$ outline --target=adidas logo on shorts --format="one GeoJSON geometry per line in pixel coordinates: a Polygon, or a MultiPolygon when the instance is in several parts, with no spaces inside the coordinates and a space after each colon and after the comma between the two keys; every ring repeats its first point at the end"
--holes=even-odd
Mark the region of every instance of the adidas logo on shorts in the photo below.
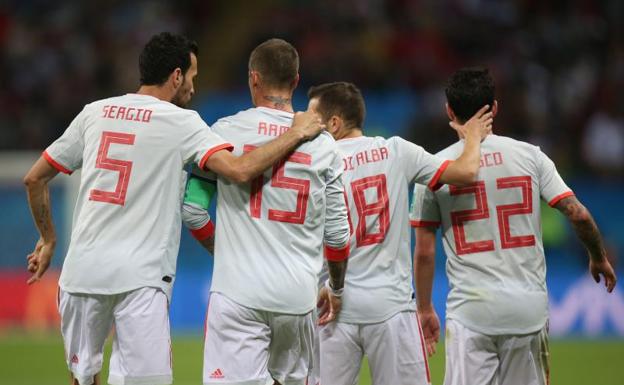
{"type": "Polygon", "coordinates": [[[78,356],[75,354],[74,354],[71,359],[71,363],[76,364],[80,363],[79,362],[78,356]]]}
{"type": "Polygon", "coordinates": [[[211,373],[210,378],[216,379],[220,379],[224,378],[224,376],[220,368],[217,368],[216,370],[211,373]]]}

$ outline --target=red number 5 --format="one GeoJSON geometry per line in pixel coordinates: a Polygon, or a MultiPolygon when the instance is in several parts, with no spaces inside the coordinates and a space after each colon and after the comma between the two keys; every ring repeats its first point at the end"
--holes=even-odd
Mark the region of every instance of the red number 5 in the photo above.
{"type": "Polygon", "coordinates": [[[129,145],[134,145],[135,135],[131,134],[111,132],[103,131],[96,161],[96,168],[119,172],[118,181],[114,191],[105,191],[97,189],[91,189],[89,199],[95,201],[99,201],[124,206],[132,167],[132,161],[121,160],[108,158],[108,151],[111,144],[114,143],[129,145]]]}

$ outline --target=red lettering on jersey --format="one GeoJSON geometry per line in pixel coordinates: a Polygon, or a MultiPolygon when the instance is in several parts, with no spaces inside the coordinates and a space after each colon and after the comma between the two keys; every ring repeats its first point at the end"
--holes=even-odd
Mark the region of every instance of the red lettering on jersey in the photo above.
{"type": "Polygon", "coordinates": [[[356,154],[356,161],[358,166],[365,163],[364,160],[364,153],[362,152],[360,152],[356,154]]]}
{"type": "Polygon", "coordinates": [[[142,122],[148,123],[150,121],[152,113],[152,110],[146,109],[143,115],[142,122]]]}
{"type": "Polygon", "coordinates": [[[107,117],[113,119],[113,114],[117,108],[117,106],[110,106],[110,109],[109,109],[107,117]]]}
{"type": "Polygon", "coordinates": [[[117,112],[115,119],[123,119],[125,115],[126,111],[126,107],[120,106],[117,112]]]}
{"type": "Polygon", "coordinates": [[[267,126],[266,122],[259,122],[258,129],[258,134],[265,135],[267,135],[267,126]]]}
{"type": "Polygon", "coordinates": [[[136,108],[130,107],[127,110],[125,117],[125,120],[133,120],[134,118],[134,114],[131,112],[136,110],[134,109],[136,108]]]}
{"type": "Polygon", "coordinates": [[[277,132],[278,126],[275,124],[269,124],[269,135],[272,136],[277,136],[278,134],[278,130],[277,132]]]}
{"type": "Polygon", "coordinates": [[[141,113],[145,110],[140,108],[138,109],[137,110],[137,114],[134,120],[135,121],[140,121],[140,119],[139,119],[141,115],[141,113]]]}
{"type": "Polygon", "coordinates": [[[381,160],[388,159],[388,151],[386,147],[382,147],[379,149],[381,154],[381,160]]]}
{"type": "Polygon", "coordinates": [[[279,135],[281,135],[287,131],[288,131],[290,127],[286,126],[280,126],[279,135]]]}
{"type": "Polygon", "coordinates": [[[110,106],[107,105],[103,107],[103,115],[100,117],[106,117],[110,106]]]}
{"type": "Polygon", "coordinates": [[[502,158],[502,156],[500,152],[496,152],[494,153],[487,153],[482,155],[480,161],[480,167],[488,167],[500,165],[503,163],[502,158]]]}
{"type": "Polygon", "coordinates": [[[379,151],[378,149],[372,149],[371,151],[372,161],[375,162],[379,161],[380,160],[380,156],[379,151]]]}

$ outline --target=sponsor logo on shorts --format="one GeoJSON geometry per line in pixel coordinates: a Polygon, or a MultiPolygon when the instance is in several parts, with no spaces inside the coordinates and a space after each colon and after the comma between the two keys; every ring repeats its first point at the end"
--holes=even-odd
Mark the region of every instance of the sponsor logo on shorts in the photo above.
{"type": "Polygon", "coordinates": [[[75,354],[74,354],[71,359],[71,363],[76,364],[80,363],[79,362],[78,356],[75,354]]]}
{"type": "Polygon", "coordinates": [[[215,379],[220,379],[224,378],[224,376],[220,368],[217,368],[216,370],[211,373],[210,378],[215,379]]]}

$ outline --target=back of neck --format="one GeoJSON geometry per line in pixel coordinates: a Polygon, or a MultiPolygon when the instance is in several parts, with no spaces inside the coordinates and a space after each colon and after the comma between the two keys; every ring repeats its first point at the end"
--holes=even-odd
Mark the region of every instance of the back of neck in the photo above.
{"type": "Polygon", "coordinates": [[[255,99],[256,107],[263,107],[275,109],[288,112],[294,112],[292,105],[292,93],[281,91],[282,92],[274,91],[276,92],[259,93],[255,99]]]}
{"type": "Polygon", "coordinates": [[[155,85],[141,85],[139,89],[136,93],[142,95],[146,95],[154,97],[164,101],[171,102],[172,98],[171,92],[165,89],[166,88],[161,86],[155,85]]]}

